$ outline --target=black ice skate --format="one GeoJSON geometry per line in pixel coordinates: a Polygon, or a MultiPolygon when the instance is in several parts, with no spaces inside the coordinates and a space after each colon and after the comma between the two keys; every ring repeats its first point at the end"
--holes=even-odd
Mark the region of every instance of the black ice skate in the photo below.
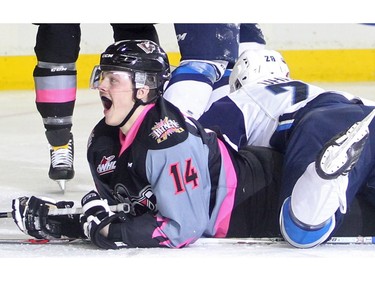
{"type": "Polygon", "coordinates": [[[69,141],[66,145],[60,146],[50,146],[50,152],[51,162],[49,172],[49,177],[57,182],[64,193],[65,187],[66,181],[71,180],[75,175],[73,163],[74,157],[74,148],[73,135],[71,134],[69,141]]]}
{"type": "Polygon", "coordinates": [[[357,162],[362,152],[369,134],[369,130],[368,126],[374,117],[375,115],[375,110],[373,110],[361,121],[357,122],[347,130],[337,135],[326,143],[318,157],[316,163],[316,170],[319,176],[325,179],[334,179],[341,175],[347,174],[357,162]]]}

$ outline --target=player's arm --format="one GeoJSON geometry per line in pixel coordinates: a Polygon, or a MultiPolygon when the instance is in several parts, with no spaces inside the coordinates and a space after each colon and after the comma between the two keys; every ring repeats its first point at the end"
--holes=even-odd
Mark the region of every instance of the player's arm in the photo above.
{"type": "MultiPolygon", "coordinates": [[[[105,200],[101,199],[98,193],[91,191],[82,198],[82,206],[84,213],[81,217],[81,222],[85,235],[97,246],[104,249],[110,249],[142,247],[150,248],[157,247],[180,248],[198,239],[201,235],[201,231],[195,231],[198,224],[193,221],[188,223],[194,226],[194,231],[182,220],[177,221],[172,218],[168,218],[164,217],[159,213],[155,215],[150,212],[147,212],[141,215],[135,216],[121,212],[117,213],[111,212],[108,205],[105,200]]],[[[176,218],[183,215],[181,211],[185,214],[185,217],[190,218],[188,208],[183,208],[183,206],[178,206],[172,212],[176,218]],[[176,215],[176,211],[181,215],[176,215]]]]}

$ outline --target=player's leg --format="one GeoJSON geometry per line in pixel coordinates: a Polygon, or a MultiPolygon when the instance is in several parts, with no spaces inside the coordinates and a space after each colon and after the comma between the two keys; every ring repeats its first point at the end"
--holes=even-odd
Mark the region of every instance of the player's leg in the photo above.
{"type": "MultiPolygon", "coordinates": [[[[252,23],[241,23],[239,33],[239,49],[238,54],[241,55],[243,51],[251,49],[264,49],[266,44],[262,31],[258,24],[252,23]]],[[[214,102],[227,95],[230,93],[229,81],[229,77],[232,71],[234,64],[229,62],[227,68],[222,78],[218,82],[214,83],[212,92],[206,107],[205,111],[209,110],[209,109],[214,102]]]]}
{"type": "Polygon", "coordinates": [[[36,98],[36,107],[42,117],[43,123],[46,130],[45,134],[51,147],[50,149],[51,163],[49,171],[49,177],[59,182],[62,189],[65,189],[65,181],[74,178],[74,172],[73,162],[74,158],[73,137],[71,130],[72,126],[72,118],[76,99],[77,81],[76,61],[79,53],[80,33],[80,28],[79,24],[39,24],[36,40],[35,51],[37,62],[33,74],[35,86],[36,98]]]}
{"type": "Polygon", "coordinates": [[[113,36],[115,41],[126,40],[132,40],[145,39],[150,40],[158,44],[159,46],[159,38],[155,27],[154,24],[115,24],[111,24],[113,31],[113,36]]]}
{"type": "Polygon", "coordinates": [[[279,206],[278,204],[281,182],[283,155],[269,148],[252,146],[246,146],[239,150],[239,153],[244,160],[238,167],[239,169],[238,186],[236,190],[236,194],[228,232],[226,237],[277,237],[281,236],[278,221],[279,206]]]}
{"type": "Polygon", "coordinates": [[[211,95],[214,83],[221,79],[229,62],[233,65],[238,56],[238,42],[239,26],[235,24],[175,24],[175,29],[181,55],[181,60],[179,66],[173,71],[172,76],[164,97],[178,107],[184,113],[198,119],[206,108],[209,99],[211,95]]]}
{"type": "Polygon", "coordinates": [[[344,107],[331,111],[318,110],[314,112],[305,120],[301,122],[294,131],[286,153],[284,171],[284,178],[289,177],[285,182],[289,185],[285,189],[293,189],[291,195],[284,201],[280,215],[280,225],[283,236],[291,245],[301,248],[313,247],[322,243],[328,238],[336,227],[338,218],[342,217],[355,195],[364,184],[374,162],[372,158],[368,159],[361,155],[371,155],[369,142],[367,142],[368,134],[368,127],[373,117],[372,112],[367,119],[363,118],[370,110],[365,111],[356,106],[349,106],[346,111],[344,107]],[[304,171],[298,169],[306,167],[304,171]],[[300,175],[295,178],[296,173],[300,175]],[[365,148],[366,152],[362,153],[365,148]]]}
{"type": "Polygon", "coordinates": [[[264,49],[266,45],[266,42],[263,34],[261,29],[259,25],[255,23],[241,23],[240,28],[239,50],[239,57],[245,50],[254,49],[264,49]]]}

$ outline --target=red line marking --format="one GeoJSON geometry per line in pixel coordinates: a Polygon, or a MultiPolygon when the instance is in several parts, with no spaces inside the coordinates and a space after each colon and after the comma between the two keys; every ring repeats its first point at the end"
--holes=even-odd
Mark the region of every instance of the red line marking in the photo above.
{"type": "Polygon", "coordinates": [[[47,239],[28,239],[29,242],[33,244],[45,244],[49,242],[49,240],[47,239]]]}

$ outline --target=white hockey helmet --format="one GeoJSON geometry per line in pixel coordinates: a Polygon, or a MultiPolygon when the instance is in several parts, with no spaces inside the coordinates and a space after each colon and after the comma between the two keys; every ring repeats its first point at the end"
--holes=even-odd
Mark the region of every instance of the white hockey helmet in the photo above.
{"type": "Polygon", "coordinates": [[[284,59],[280,53],[276,51],[272,50],[262,49],[254,50],[245,50],[238,59],[234,66],[231,74],[229,80],[230,92],[234,92],[243,86],[249,83],[252,83],[262,78],[269,77],[289,77],[289,69],[284,59]]]}

